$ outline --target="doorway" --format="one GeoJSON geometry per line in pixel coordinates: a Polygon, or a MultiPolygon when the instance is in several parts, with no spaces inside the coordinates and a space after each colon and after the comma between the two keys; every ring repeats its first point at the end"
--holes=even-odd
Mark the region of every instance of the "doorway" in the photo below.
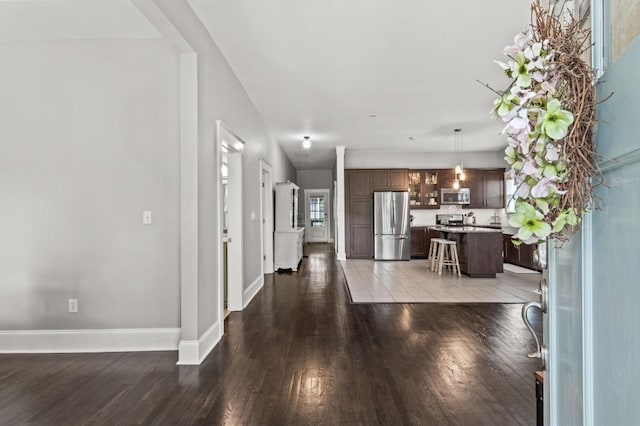
{"type": "Polygon", "coordinates": [[[221,121],[217,121],[217,144],[219,163],[219,170],[221,175],[220,184],[218,189],[219,197],[218,222],[219,226],[219,276],[218,283],[219,316],[220,324],[224,324],[225,311],[236,311],[242,309],[243,282],[243,242],[242,201],[243,187],[242,176],[243,172],[242,161],[242,156],[244,149],[244,142],[221,121]]]}
{"type": "Polygon", "coordinates": [[[273,191],[272,170],[271,166],[262,159],[260,159],[261,192],[260,201],[260,209],[261,213],[260,222],[261,229],[262,265],[262,274],[269,274],[274,272],[273,245],[274,219],[273,221],[273,191]]]}
{"type": "Polygon", "coordinates": [[[329,213],[330,205],[330,189],[311,189],[309,190],[304,190],[305,200],[305,218],[306,236],[307,242],[329,242],[330,224],[330,217],[329,213]]]}

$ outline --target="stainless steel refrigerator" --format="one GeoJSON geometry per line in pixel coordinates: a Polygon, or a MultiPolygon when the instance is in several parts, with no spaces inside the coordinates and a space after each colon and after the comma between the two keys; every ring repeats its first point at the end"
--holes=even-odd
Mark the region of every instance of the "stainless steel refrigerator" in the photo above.
{"type": "Polygon", "coordinates": [[[374,192],[374,258],[378,260],[410,260],[411,250],[411,238],[409,192],[374,192]]]}

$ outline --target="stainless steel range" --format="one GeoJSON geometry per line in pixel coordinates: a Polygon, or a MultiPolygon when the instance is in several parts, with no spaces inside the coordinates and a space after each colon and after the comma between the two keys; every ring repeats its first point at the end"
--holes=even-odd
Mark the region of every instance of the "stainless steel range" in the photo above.
{"type": "Polygon", "coordinates": [[[436,214],[436,225],[459,226],[464,226],[465,218],[465,214],[436,214]]]}

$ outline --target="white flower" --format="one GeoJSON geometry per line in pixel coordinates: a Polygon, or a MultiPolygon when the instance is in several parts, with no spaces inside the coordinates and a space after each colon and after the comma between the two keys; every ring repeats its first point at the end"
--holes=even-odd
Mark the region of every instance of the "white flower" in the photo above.
{"type": "Polygon", "coordinates": [[[558,147],[552,144],[547,144],[546,146],[546,150],[545,159],[550,162],[554,162],[558,160],[559,158],[559,152],[558,147]]]}
{"type": "Polygon", "coordinates": [[[501,133],[519,133],[519,131],[529,128],[529,123],[528,112],[526,108],[523,108],[519,110],[517,115],[510,120],[501,133]]]}
{"type": "Polygon", "coordinates": [[[529,61],[529,66],[528,64],[529,69],[537,68],[541,70],[544,69],[544,61],[541,55],[542,44],[538,42],[527,48],[523,51],[525,56],[529,61]]]}
{"type": "Polygon", "coordinates": [[[536,93],[532,91],[518,87],[518,86],[514,85],[511,89],[510,92],[513,96],[517,97],[519,100],[520,105],[522,105],[528,101],[530,99],[536,96],[536,93]]]}
{"type": "MultiPolygon", "coordinates": [[[[525,199],[529,197],[530,191],[530,187],[527,183],[523,181],[519,185],[514,195],[515,198],[521,198],[525,199]]],[[[516,177],[517,179],[517,174],[516,177]]]]}
{"type": "Polygon", "coordinates": [[[555,191],[558,189],[554,183],[557,179],[557,177],[545,177],[540,180],[531,190],[531,196],[535,198],[544,198],[548,196],[552,190],[555,191]]]}
{"type": "Polygon", "coordinates": [[[515,55],[520,51],[524,50],[525,46],[531,41],[531,34],[520,33],[515,36],[514,41],[514,45],[508,46],[504,48],[505,55],[515,55]]]}

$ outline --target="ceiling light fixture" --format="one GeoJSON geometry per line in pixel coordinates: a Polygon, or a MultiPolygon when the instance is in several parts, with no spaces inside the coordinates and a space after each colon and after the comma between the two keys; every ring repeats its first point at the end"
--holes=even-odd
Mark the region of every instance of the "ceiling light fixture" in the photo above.
{"type": "Polygon", "coordinates": [[[312,143],[309,136],[304,136],[304,141],[303,139],[302,145],[304,149],[310,149],[312,145],[312,143]]]}
{"type": "Polygon", "coordinates": [[[454,130],[454,148],[456,164],[454,170],[455,177],[453,184],[454,189],[460,189],[460,181],[464,181],[466,177],[464,170],[464,167],[462,159],[463,145],[462,133],[462,129],[458,128],[454,130]]]}

